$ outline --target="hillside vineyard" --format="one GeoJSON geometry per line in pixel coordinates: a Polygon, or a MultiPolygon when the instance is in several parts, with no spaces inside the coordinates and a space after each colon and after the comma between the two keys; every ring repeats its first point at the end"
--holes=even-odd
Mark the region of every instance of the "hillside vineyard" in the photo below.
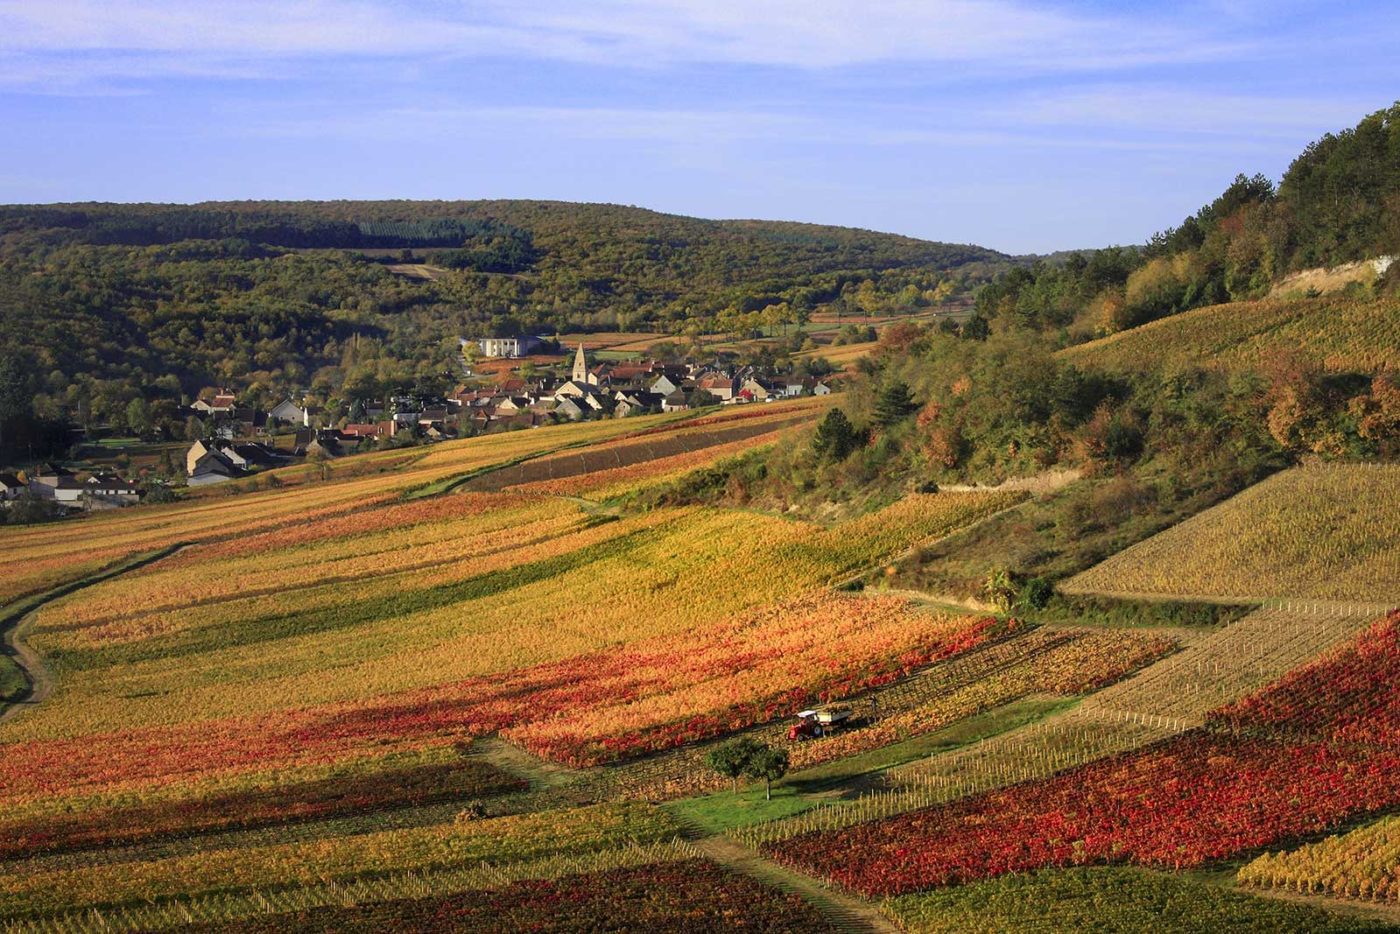
{"type": "Polygon", "coordinates": [[[1241,175],[1215,200],[1147,243],[1033,258],[834,226],[690,218],[610,205],[514,201],[11,205],[0,209],[0,928],[12,932],[609,931],[1383,931],[1400,929],[1400,269],[1400,111],[1390,107],[1306,149],[1279,180],[1241,175]]]}

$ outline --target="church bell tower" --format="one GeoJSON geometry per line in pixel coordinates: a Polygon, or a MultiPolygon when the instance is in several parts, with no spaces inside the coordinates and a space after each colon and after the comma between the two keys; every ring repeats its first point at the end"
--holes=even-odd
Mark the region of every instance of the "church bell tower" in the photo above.
{"type": "Polygon", "coordinates": [[[583,343],[579,342],[572,367],[571,380],[580,383],[588,383],[588,372],[587,363],[583,343]]]}

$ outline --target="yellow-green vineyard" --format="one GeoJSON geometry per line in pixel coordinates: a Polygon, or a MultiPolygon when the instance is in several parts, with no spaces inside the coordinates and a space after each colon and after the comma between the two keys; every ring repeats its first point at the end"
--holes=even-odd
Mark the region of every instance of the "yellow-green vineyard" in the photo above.
{"type": "Polygon", "coordinates": [[[1400,305],[1393,297],[1373,300],[1334,295],[1302,298],[1272,298],[1196,309],[1063,351],[1066,359],[1119,372],[1148,367],[1165,372],[1180,371],[1203,365],[1237,370],[1265,363],[1283,348],[1306,348],[1330,371],[1373,371],[1393,364],[1394,349],[1400,345],[1400,305]]]}

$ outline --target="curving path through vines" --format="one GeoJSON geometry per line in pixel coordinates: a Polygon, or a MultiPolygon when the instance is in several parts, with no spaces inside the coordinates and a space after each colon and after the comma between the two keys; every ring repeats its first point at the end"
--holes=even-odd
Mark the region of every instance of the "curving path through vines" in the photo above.
{"type": "Polygon", "coordinates": [[[764,884],[799,896],[821,912],[838,931],[863,932],[899,932],[898,928],[873,904],[841,893],[813,879],[782,866],[723,836],[709,836],[691,841],[695,847],[712,860],[764,884]]]}
{"type": "Polygon", "coordinates": [[[180,542],[155,551],[138,554],[89,576],[61,585],[50,590],[21,599],[0,611],[0,651],[12,660],[26,684],[19,694],[4,703],[4,709],[0,711],[0,724],[43,702],[52,692],[53,678],[39,653],[29,646],[24,637],[38,610],[48,603],[77,591],[151,564],[186,548],[190,543],[180,542]]]}
{"type": "MultiPolygon", "coordinates": [[[[838,932],[895,932],[899,929],[872,903],[830,888],[816,879],[779,864],[723,835],[718,835],[682,818],[678,818],[684,838],[710,860],[766,885],[798,896],[818,910],[838,932]]],[[[529,780],[539,793],[558,795],[561,802],[568,800],[570,791],[577,792],[577,805],[599,798],[597,789],[589,786],[590,770],[578,770],[548,762],[493,735],[476,741],[474,752],[501,769],[529,780]]]]}

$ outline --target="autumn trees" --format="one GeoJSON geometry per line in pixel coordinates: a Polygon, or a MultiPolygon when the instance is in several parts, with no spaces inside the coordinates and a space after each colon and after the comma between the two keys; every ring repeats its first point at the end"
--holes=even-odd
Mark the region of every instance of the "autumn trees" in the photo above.
{"type": "Polygon", "coordinates": [[[764,781],[766,799],[771,800],[772,782],[781,779],[788,771],[790,760],[787,750],[772,747],[750,737],[740,737],[715,747],[707,754],[706,763],[713,770],[731,779],[735,793],[741,776],[764,781]]]}
{"type": "Polygon", "coordinates": [[[739,777],[743,775],[751,760],[765,746],[751,737],[740,737],[733,740],[720,744],[709,751],[706,756],[706,764],[710,769],[731,780],[733,791],[737,793],[739,777]]]}
{"type": "Polygon", "coordinates": [[[1238,174],[1217,199],[1137,248],[1101,250],[1010,270],[977,295],[977,318],[1013,328],[1050,332],[1063,328],[1074,341],[1112,333],[1193,308],[1263,297],[1280,277],[1292,271],[1368,259],[1400,250],[1400,103],[1366,117],[1355,127],[1318,139],[1293,161],[1277,187],[1263,175],[1238,174]]]}
{"type": "Polygon", "coordinates": [[[1400,379],[1394,371],[1384,370],[1360,385],[1356,379],[1327,373],[1315,358],[1302,350],[1282,350],[1270,356],[1264,363],[1266,421],[1269,433],[1280,447],[1296,455],[1313,454],[1329,457],[1389,457],[1400,451],[1400,379]]]}

